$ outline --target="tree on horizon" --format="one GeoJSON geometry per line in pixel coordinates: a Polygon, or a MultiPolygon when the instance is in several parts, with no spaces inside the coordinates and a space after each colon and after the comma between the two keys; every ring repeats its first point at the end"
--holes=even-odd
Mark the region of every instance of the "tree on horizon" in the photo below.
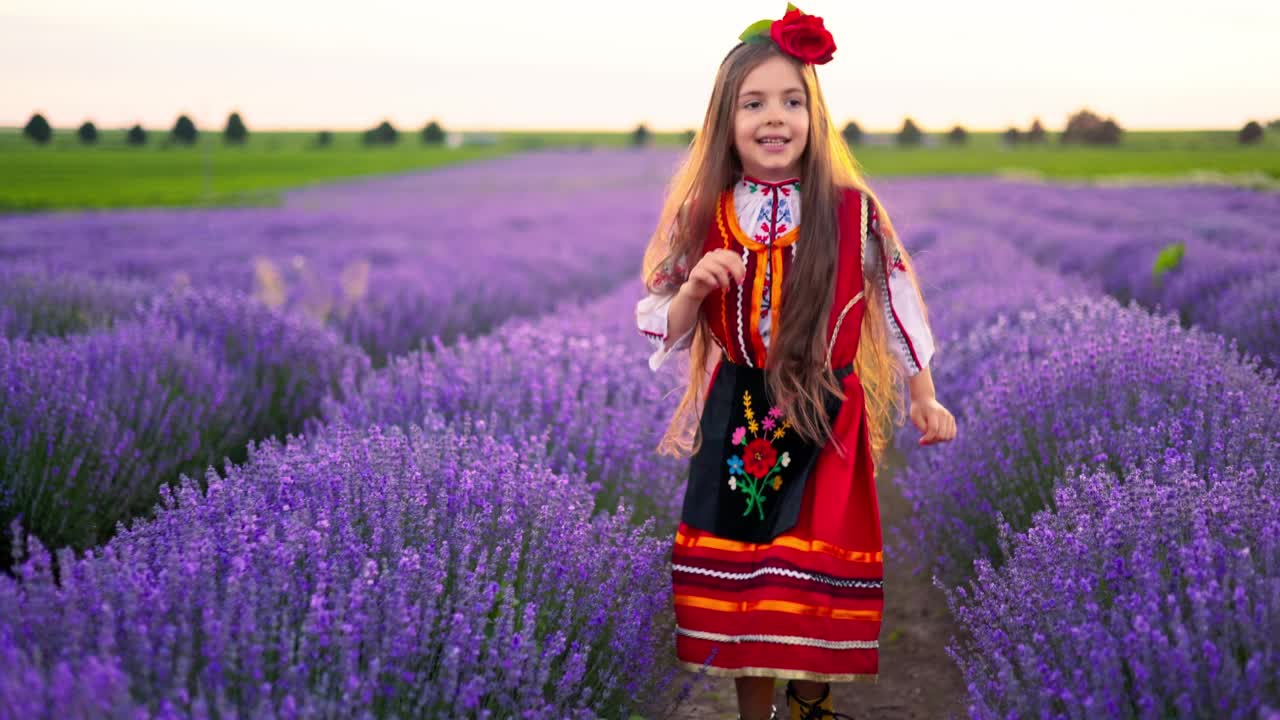
{"type": "Polygon", "coordinates": [[[223,132],[224,142],[228,144],[232,144],[243,145],[247,140],[249,134],[241,116],[238,112],[232,112],[228,118],[223,132]]]}
{"type": "Polygon", "coordinates": [[[185,113],[179,116],[170,132],[170,140],[179,143],[187,145],[191,145],[195,143],[198,137],[198,131],[194,123],[185,113]]]}
{"type": "Polygon", "coordinates": [[[37,111],[28,121],[23,128],[23,135],[34,142],[43,145],[48,143],[51,139],[53,134],[53,130],[45,117],[37,111]]]}

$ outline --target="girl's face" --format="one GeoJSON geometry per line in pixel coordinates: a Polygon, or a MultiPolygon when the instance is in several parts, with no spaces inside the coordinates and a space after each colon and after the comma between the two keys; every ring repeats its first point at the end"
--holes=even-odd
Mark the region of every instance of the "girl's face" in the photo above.
{"type": "Polygon", "coordinates": [[[734,144],[746,174],[761,180],[773,182],[798,177],[809,130],[809,115],[807,96],[799,71],[786,59],[775,56],[761,63],[745,77],[734,107],[734,144]]]}

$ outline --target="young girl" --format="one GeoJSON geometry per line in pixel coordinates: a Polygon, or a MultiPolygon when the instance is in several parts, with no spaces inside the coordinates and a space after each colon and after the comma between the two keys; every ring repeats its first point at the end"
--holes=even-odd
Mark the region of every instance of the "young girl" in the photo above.
{"type": "Polygon", "coordinates": [[[654,348],[648,364],[655,371],[676,351],[690,350],[690,383],[658,450],[690,459],[688,482],[672,555],[678,660],[688,669],[736,678],[740,719],[774,718],[773,678],[789,678],[786,695],[792,718],[848,718],[831,707],[829,682],[878,678],[878,642],[883,606],[882,542],[873,470],[903,412],[901,379],[909,381],[911,418],[926,445],[955,438],[955,419],[936,399],[928,366],[935,347],[912,261],[900,244],[886,212],[862,179],[827,110],[813,66],[830,61],[835,46],[821,19],[790,6],[782,20],[754,23],[721,63],[701,132],[674,180],[643,262],[648,295],[636,304],[637,324],[654,348]]]}

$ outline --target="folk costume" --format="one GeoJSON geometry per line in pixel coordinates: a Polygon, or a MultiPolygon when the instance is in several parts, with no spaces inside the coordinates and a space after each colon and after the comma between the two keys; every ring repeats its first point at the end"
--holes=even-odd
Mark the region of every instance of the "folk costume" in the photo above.
{"type": "MultiPolygon", "coordinates": [[[[882,539],[862,385],[853,367],[864,317],[866,292],[880,292],[893,355],[910,376],[928,366],[935,344],[895,244],[881,237],[874,203],[864,192],[845,190],[839,212],[839,248],[834,301],[828,314],[829,362],[847,398],[829,405],[834,435],[848,451],[843,459],[830,441],[807,458],[790,456],[796,435],[776,408],[765,405],[763,373],[770,335],[779,315],[782,282],[798,254],[802,187],[798,178],[772,184],[744,175],[721,199],[702,253],[722,247],[740,254],[746,267],[744,283],[709,293],[701,306],[722,356],[713,373],[702,414],[703,448],[691,459],[689,483],[672,553],[678,659],[687,669],[725,676],[771,676],[823,681],[874,679],[878,676],[878,641],[883,605],[882,539]]],[[[668,307],[693,262],[672,261],[658,272],[656,285],[636,306],[638,328],[651,342],[650,368],[657,371],[671,354],[689,347],[692,328],[666,349],[668,307]]]]}
{"type": "MultiPolygon", "coordinates": [[[[825,365],[839,381],[845,400],[828,394],[824,401],[835,439],[819,446],[800,439],[779,407],[771,405],[764,372],[771,335],[779,320],[785,279],[800,252],[801,180],[767,182],[744,174],[720,196],[701,254],[723,248],[739,254],[745,266],[745,282],[709,292],[698,308],[722,354],[706,389],[699,430],[703,442],[690,460],[686,491],[671,556],[678,661],[688,670],[729,677],[768,676],[826,682],[878,678],[878,644],[883,608],[883,548],[864,392],[854,366],[869,292],[878,292],[893,356],[909,377],[927,368],[935,348],[920,299],[896,244],[881,233],[875,203],[862,190],[843,189],[838,206],[838,248],[833,299],[825,325],[828,349],[825,365]]],[[[672,353],[689,348],[693,329],[668,344],[668,307],[698,258],[668,258],[651,277],[649,293],[635,305],[638,329],[652,344],[649,367],[656,372],[672,353]]],[[[837,49],[822,20],[789,4],[783,19],[754,22],[739,38],[744,42],[769,42],[806,64],[826,64],[837,49]]],[[[849,718],[833,710],[829,683],[818,698],[803,698],[789,681],[786,700],[793,719],[849,718]]]]}

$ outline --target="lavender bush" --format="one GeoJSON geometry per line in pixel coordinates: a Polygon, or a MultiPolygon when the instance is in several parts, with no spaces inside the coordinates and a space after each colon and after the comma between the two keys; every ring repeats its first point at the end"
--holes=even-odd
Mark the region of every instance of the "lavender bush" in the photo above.
{"type": "Polygon", "coordinates": [[[1206,478],[1188,456],[1172,452],[1126,474],[1122,483],[1109,471],[1066,479],[1055,491],[1056,512],[1040,511],[1024,534],[1001,522],[999,543],[1006,563],[998,569],[984,559],[978,560],[975,580],[946,594],[964,634],[948,648],[965,675],[970,695],[969,716],[976,719],[1017,717],[1092,718],[1257,718],[1266,707],[1280,706],[1280,491],[1280,465],[1244,469],[1206,478]]]}
{"type": "MultiPolygon", "coordinates": [[[[310,319],[272,310],[256,300],[227,291],[186,289],[132,297],[132,305],[91,302],[103,298],[102,288],[125,298],[124,286],[90,280],[85,293],[75,293],[75,275],[14,274],[28,290],[25,297],[54,296],[69,299],[60,316],[55,305],[41,317],[81,318],[112,328],[59,341],[10,344],[1,365],[10,379],[1,391],[0,436],[8,439],[0,453],[6,478],[2,518],[24,513],[27,526],[52,546],[68,543],[80,549],[108,537],[115,522],[146,510],[155,502],[157,485],[175,480],[179,471],[197,472],[210,463],[243,461],[247,440],[300,431],[305,420],[319,412],[321,400],[337,390],[342,375],[357,376],[368,370],[368,357],[310,319]],[[49,284],[27,283],[33,278],[49,284]]],[[[76,324],[44,322],[29,327],[66,330],[76,324]]]]}
{"type": "Polygon", "coordinates": [[[369,360],[362,351],[343,342],[333,331],[297,314],[277,312],[254,298],[225,290],[184,288],[151,296],[140,304],[139,315],[169,322],[181,336],[190,335],[204,342],[216,357],[235,371],[235,391],[241,398],[251,422],[247,436],[257,439],[299,432],[307,419],[319,413],[322,401],[339,390],[342,377],[360,377],[369,370],[369,360]]]}
{"type": "Polygon", "coordinates": [[[553,469],[585,476],[602,509],[622,501],[636,508],[640,517],[656,517],[673,528],[683,493],[683,461],[657,455],[654,449],[679,398],[668,393],[682,380],[675,358],[656,377],[647,366],[648,345],[634,327],[634,304],[644,289],[627,283],[603,299],[581,306],[568,302],[539,321],[513,320],[488,336],[403,355],[362,383],[348,382],[342,393],[345,399],[326,402],[324,418],[360,427],[373,423],[409,426],[431,413],[483,423],[486,431],[502,439],[542,438],[553,469]]]}
{"type": "Polygon", "coordinates": [[[55,584],[44,547],[33,542],[16,568],[17,579],[0,576],[0,704],[25,717],[176,715],[278,717],[618,717],[640,710],[671,681],[655,660],[671,631],[665,543],[620,513],[590,517],[594,500],[580,480],[548,471],[537,447],[510,447],[430,419],[424,427],[357,432],[338,424],[312,440],[255,444],[244,467],[233,467],[225,480],[210,472],[206,495],[186,476],[179,490],[166,489],[154,520],[138,524],[80,558],[60,550],[61,584],[55,584]]]}
{"type": "Polygon", "coordinates": [[[37,342],[0,339],[0,376],[3,380],[0,414],[0,518],[6,522],[21,514],[24,526],[52,545],[84,548],[108,536],[116,522],[153,505],[159,485],[179,472],[200,470],[247,440],[249,423],[232,371],[191,338],[181,338],[170,324],[153,320],[119,325],[112,330],[37,342]]]}
{"type": "Polygon", "coordinates": [[[0,337],[17,338],[37,338],[47,336],[64,336],[109,327],[119,318],[129,316],[138,302],[149,294],[149,288],[143,283],[112,278],[94,278],[83,274],[53,273],[43,269],[14,266],[0,266],[0,337]]]}
{"type": "Polygon", "coordinates": [[[1216,302],[1215,313],[1218,328],[1225,334],[1239,339],[1242,346],[1260,353],[1261,359],[1272,367],[1280,367],[1280,270],[1243,280],[1234,284],[1221,294],[1216,302]]]}
{"type": "Polygon", "coordinates": [[[929,320],[939,347],[936,356],[937,368],[954,364],[949,346],[960,341],[973,330],[988,324],[1001,315],[1032,307],[1037,303],[1067,296],[1099,295],[1103,292],[1094,284],[1038,265],[1005,239],[977,233],[963,227],[922,227],[918,224],[904,235],[904,242],[917,266],[923,293],[928,304],[929,320]],[[937,236],[945,236],[945,241],[937,242],[937,236]]]}
{"type": "Polygon", "coordinates": [[[1026,528],[1034,512],[1051,504],[1054,482],[1078,467],[1101,466],[1120,474],[1143,459],[1173,449],[1188,455],[1201,473],[1224,472],[1228,467],[1262,467],[1268,462],[1280,462],[1280,416],[1280,386],[1274,374],[1239,356],[1234,345],[1217,335],[1181,328],[1171,316],[1155,316],[1111,299],[1065,298],[1020,314],[1014,322],[998,323],[959,343],[952,364],[939,374],[938,387],[950,387],[959,376],[981,377],[979,389],[952,399],[966,429],[957,440],[928,453],[911,453],[906,470],[894,478],[915,509],[905,536],[895,532],[895,539],[933,554],[924,561],[949,583],[967,577],[974,558],[986,556],[997,560],[996,516],[1001,513],[1015,530],[1026,528]]]}

